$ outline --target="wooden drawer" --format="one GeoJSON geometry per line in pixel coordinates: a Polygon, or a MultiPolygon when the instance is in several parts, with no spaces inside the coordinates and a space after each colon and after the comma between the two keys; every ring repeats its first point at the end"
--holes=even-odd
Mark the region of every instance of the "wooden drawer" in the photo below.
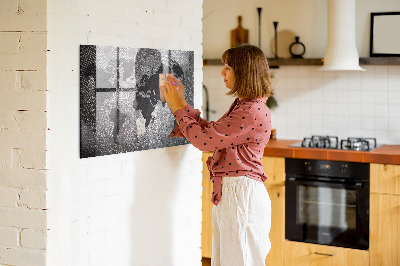
{"type": "Polygon", "coordinates": [[[296,242],[285,240],[285,249],[284,253],[285,261],[284,266],[319,266],[321,265],[326,266],[364,266],[369,265],[369,252],[367,251],[352,249],[328,246],[296,242]]]}

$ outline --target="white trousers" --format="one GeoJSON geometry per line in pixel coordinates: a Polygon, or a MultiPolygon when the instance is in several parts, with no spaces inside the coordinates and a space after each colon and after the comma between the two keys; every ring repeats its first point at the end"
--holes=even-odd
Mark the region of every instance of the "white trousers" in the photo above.
{"type": "Polygon", "coordinates": [[[222,177],[222,195],[221,200],[217,206],[213,206],[212,217],[213,228],[212,247],[212,257],[211,262],[212,266],[261,266],[265,265],[265,259],[271,247],[269,236],[271,221],[271,202],[267,191],[263,183],[244,176],[238,177],[222,177]]]}

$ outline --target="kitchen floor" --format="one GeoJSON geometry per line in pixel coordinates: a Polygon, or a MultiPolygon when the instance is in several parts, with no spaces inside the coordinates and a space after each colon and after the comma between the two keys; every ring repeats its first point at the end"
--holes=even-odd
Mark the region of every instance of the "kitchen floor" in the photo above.
{"type": "Polygon", "coordinates": [[[202,266],[211,266],[211,259],[209,258],[204,258],[203,256],[202,261],[202,266]]]}

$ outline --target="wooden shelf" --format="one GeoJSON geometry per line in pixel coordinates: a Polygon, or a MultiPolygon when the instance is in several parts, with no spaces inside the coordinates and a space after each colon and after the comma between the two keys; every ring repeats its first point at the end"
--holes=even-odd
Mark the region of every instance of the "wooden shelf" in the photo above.
{"type": "Polygon", "coordinates": [[[360,61],[360,65],[400,65],[400,57],[368,57],[366,58],[360,58],[359,63],[360,61]]]}
{"type": "MultiPolygon", "coordinates": [[[[268,62],[270,67],[278,67],[282,65],[322,65],[322,59],[320,58],[277,58],[279,59],[272,58],[268,58],[268,62]]],[[[222,65],[222,63],[220,59],[204,59],[203,61],[203,65],[222,65]]]]}
{"type": "MultiPolygon", "coordinates": [[[[280,66],[309,65],[323,65],[323,58],[279,58],[277,59],[273,58],[269,58],[268,60],[270,68],[276,68],[280,66]]],[[[368,57],[359,59],[360,65],[400,65],[400,57],[368,57]]],[[[203,66],[209,65],[207,66],[216,65],[222,65],[221,59],[203,59],[203,66]]]]}

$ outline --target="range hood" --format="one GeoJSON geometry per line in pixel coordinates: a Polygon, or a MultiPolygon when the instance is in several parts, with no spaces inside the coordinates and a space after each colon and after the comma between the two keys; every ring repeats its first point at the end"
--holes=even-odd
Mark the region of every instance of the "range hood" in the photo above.
{"type": "Polygon", "coordinates": [[[326,71],[336,71],[347,70],[366,71],[359,66],[359,57],[356,46],[356,21],[355,17],[356,13],[356,8],[355,0],[328,0],[328,42],[324,57],[323,65],[319,70],[326,71]]]}

